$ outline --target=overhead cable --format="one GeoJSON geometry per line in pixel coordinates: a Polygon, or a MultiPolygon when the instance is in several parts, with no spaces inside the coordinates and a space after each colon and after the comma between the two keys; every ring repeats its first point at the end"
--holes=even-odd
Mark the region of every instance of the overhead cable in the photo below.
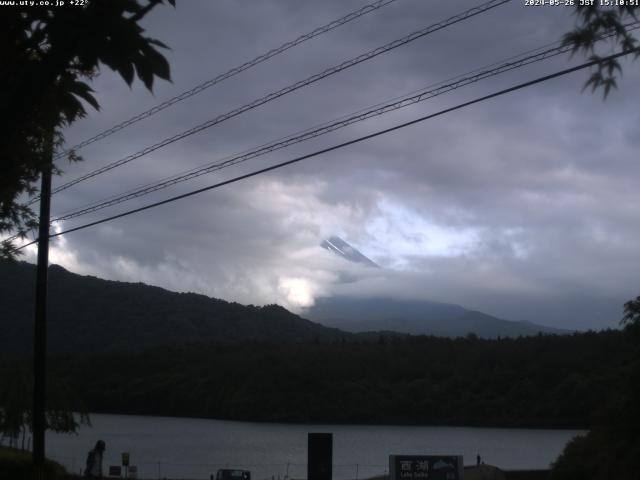
{"type": "Polygon", "coordinates": [[[378,0],[314,30],[256,57],[251,60],[229,70],[157,105],[87,139],[55,155],[54,159],[60,158],[68,154],[72,151],[76,151],[88,145],[103,139],[127,127],[153,115],[175,104],[204,91],[212,86],[230,78],[263,62],[311,39],[341,26],[369,13],[377,10],[397,0],[378,0]]]}
{"type": "MultiPolygon", "coordinates": [[[[462,12],[445,20],[422,29],[337,65],[262,97],[242,106],[154,144],[119,160],[79,177],[53,189],[52,194],[58,193],[86,180],[116,168],[182,139],[195,134],[278,98],[356,65],[382,54],[454,24],[458,23],[496,7],[511,1],[512,0],[491,0],[485,3],[462,12]]],[[[31,203],[35,202],[39,198],[35,198],[31,203]]]]}
{"type": "MultiPolygon", "coordinates": [[[[541,77],[457,105],[422,117],[345,142],[304,155],[217,183],[141,207],[52,234],[48,238],[52,238],[108,222],[192,196],[281,168],[311,158],[374,138],[454,111],[540,83],[572,73],[595,65],[600,63],[609,61],[628,54],[640,52],[639,48],[635,48],[597,59],[541,77]]],[[[20,250],[37,242],[37,239],[18,248],[20,250]]]]}
{"type": "Polygon", "coordinates": [[[215,171],[223,169],[275,151],[334,131],[355,123],[418,103],[490,77],[567,52],[572,47],[557,47],[515,62],[510,62],[496,68],[473,75],[431,90],[424,91],[402,99],[352,116],[277,142],[265,145],[249,152],[178,175],[156,183],[147,185],[118,196],[114,196],[87,206],[56,217],[52,221],[64,221],[118,204],[215,171]]]}
{"type": "MultiPolygon", "coordinates": [[[[263,145],[252,150],[169,177],[154,183],[150,183],[119,195],[114,195],[107,198],[70,211],[54,218],[52,222],[68,220],[134,199],[221,169],[229,167],[272,152],[334,131],[359,122],[427,100],[479,81],[572,51],[571,45],[561,45],[544,50],[534,49],[535,53],[503,63],[493,68],[486,67],[455,77],[455,81],[447,83],[439,82],[437,88],[422,89],[402,97],[397,97],[390,103],[378,104],[367,110],[362,110],[353,114],[263,145]]],[[[638,21],[628,26],[630,30],[637,29],[638,21]]]]}

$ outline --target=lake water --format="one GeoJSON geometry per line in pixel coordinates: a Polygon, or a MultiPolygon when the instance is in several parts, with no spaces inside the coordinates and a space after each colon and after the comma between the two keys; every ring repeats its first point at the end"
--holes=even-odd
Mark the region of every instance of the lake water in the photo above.
{"type": "Polygon", "coordinates": [[[361,479],[386,473],[389,454],[447,454],[464,455],[465,464],[473,464],[478,452],[486,463],[506,469],[548,467],[572,437],[583,432],[576,430],[543,430],[452,427],[273,424],[200,419],[92,414],[92,427],[83,426],[77,435],[47,434],[47,456],[65,465],[71,471],[78,472],[83,468],[87,453],[99,439],[105,440],[107,448],[103,465],[106,474],[109,465],[119,465],[121,452],[130,452],[131,465],[137,465],[140,478],[175,478],[206,479],[220,467],[250,469],[254,480],[289,477],[293,479],[306,478],[307,432],[332,432],[334,436],[334,480],[361,479]]]}

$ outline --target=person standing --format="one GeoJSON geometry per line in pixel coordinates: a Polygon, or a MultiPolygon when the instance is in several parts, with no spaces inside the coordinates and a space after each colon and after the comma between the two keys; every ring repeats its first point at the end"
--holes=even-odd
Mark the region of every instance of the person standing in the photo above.
{"type": "Polygon", "coordinates": [[[106,448],[104,440],[98,440],[94,448],[90,450],[87,456],[85,472],[84,473],[85,477],[92,478],[102,478],[102,464],[104,452],[106,448]]]}

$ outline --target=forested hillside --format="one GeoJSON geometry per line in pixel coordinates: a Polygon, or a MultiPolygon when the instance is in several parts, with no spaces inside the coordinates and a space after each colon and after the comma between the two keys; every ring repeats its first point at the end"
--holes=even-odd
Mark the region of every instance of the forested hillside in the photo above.
{"type": "MultiPolygon", "coordinates": [[[[73,386],[74,398],[95,412],[191,416],[248,420],[558,427],[586,427],[606,408],[614,408],[632,368],[636,349],[629,333],[620,331],[483,340],[471,335],[454,339],[387,333],[350,334],[309,322],[277,306],[244,306],[193,294],[180,294],[145,285],[108,281],[76,275],[56,266],[51,268],[49,336],[51,377],[73,386]]],[[[0,303],[3,307],[0,342],[0,386],[12,383],[12,360],[23,366],[31,353],[33,266],[21,263],[0,265],[0,303]]]]}
{"type": "MultiPolygon", "coordinates": [[[[200,342],[275,341],[281,342],[342,339],[352,335],[304,319],[277,305],[259,307],[242,305],[191,293],[177,293],[140,283],[115,282],[72,273],[54,264],[49,270],[49,321],[48,334],[49,350],[54,353],[114,351],[133,351],[166,344],[200,342]]],[[[0,304],[2,311],[0,318],[0,349],[17,353],[31,351],[32,343],[35,266],[22,262],[16,263],[0,262],[0,304]]]]}
{"type": "MultiPolygon", "coordinates": [[[[277,305],[260,307],[243,305],[192,293],[178,293],[140,283],[118,282],[74,274],[55,264],[49,268],[49,326],[48,331],[49,351],[56,353],[137,351],[156,346],[197,342],[227,342],[258,341],[291,342],[368,339],[372,337],[364,331],[390,331],[456,337],[472,333],[488,338],[537,334],[540,330],[549,333],[568,333],[532,324],[502,320],[457,306],[421,301],[391,301],[387,299],[351,300],[343,298],[319,299],[317,307],[306,312],[317,316],[325,325],[307,320],[277,305]],[[329,313],[338,311],[345,316],[344,328],[361,334],[350,333],[327,323],[329,313]]],[[[4,312],[0,317],[0,348],[17,353],[29,351],[32,343],[35,266],[24,262],[12,263],[0,262],[0,304],[4,312]]]]}
{"type": "Polygon", "coordinates": [[[54,360],[51,365],[59,377],[69,377],[89,411],[274,421],[387,423],[555,427],[587,427],[604,407],[616,401],[632,364],[634,344],[625,332],[608,331],[567,336],[544,336],[497,340],[453,339],[430,337],[379,338],[377,342],[360,343],[326,342],[299,344],[192,345],[187,347],[164,347],[134,354],[71,356],[54,360]]]}

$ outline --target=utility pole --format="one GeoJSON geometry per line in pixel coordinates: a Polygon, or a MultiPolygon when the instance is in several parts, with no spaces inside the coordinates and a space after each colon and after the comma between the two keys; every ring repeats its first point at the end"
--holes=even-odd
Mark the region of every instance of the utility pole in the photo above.
{"type": "Polygon", "coordinates": [[[37,268],[35,308],[34,345],[34,367],[33,430],[33,459],[34,471],[36,480],[44,479],[45,437],[46,419],[45,415],[46,397],[46,338],[47,304],[48,263],[51,186],[53,145],[51,140],[49,147],[51,157],[49,163],[42,169],[41,184],[37,268]]]}

